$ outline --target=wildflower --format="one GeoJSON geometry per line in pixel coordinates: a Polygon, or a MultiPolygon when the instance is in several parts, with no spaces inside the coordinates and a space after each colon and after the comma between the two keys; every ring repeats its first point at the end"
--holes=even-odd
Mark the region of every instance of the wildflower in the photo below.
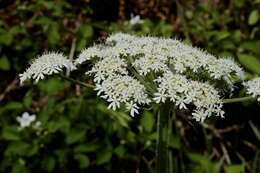
{"type": "Polygon", "coordinates": [[[143,23],[143,19],[142,21],[139,15],[133,16],[135,15],[131,14],[131,18],[129,22],[131,26],[132,25],[142,24],[143,23]]]}
{"type": "Polygon", "coordinates": [[[256,98],[258,99],[256,100],[260,102],[260,77],[256,77],[258,78],[255,78],[251,80],[244,83],[245,88],[246,86],[247,93],[251,95],[256,98]]]}
{"type": "Polygon", "coordinates": [[[16,119],[20,124],[20,129],[22,129],[26,127],[28,127],[32,124],[31,123],[35,121],[36,117],[33,113],[31,116],[28,112],[24,112],[20,118],[19,115],[16,119]]]}
{"type": "MultiPolygon", "coordinates": [[[[234,79],[244,80],[244,73],[240,66],[230,59],[222,59],[212,55],[198,48],[187,45],[176,39],[171,39],[152,37],[142,37],[121,33],[117,33],[108,37],[104,43],[95,45],[89,48],[82,50],[79,56],[73,64],[61,54],[46,54],[36,59],[28,70],[21,75],[21,81],[32,78],[37,81],[47,75],[60,72],[64,66],[70,70],[76,69],[73,65],[78,66],[84,63],[90,63],[91,69],[85,74],[94,76],[95,90],[97,91],[97,95],[109,102],[108,108],[114,110],[124,106],[131,116],[138,114],[141,106],[154,102],[158,104],[164,103],[168,100],[180,109],[188,109],[192,104],[195,108],[192,112],[193,118],[198,121],[203,121],[208,117],[213,115],[223,117],[224,111],[222,111],[222,100],[220,95],[218,81],[224,81],[232,90],[234,79]]],[[[258,98],[260,94],[257,89],[249,88],[249,92],[258,98]]],[[[140,22],[140,16],[133,17],[132,23],[140,22]]]]}
{"type": "Polygon", "coordinates": [[[35,59],[29,68],[23,73],[19,75],[20,77],[20,83],[22,83],[26,80],[30,79],[34,79],[36,83],[37,82],[41,79],[45,79],[45,75],[50,75],[60,73],[64,67],[68,70],[70,70],[70,71],[75,69],[75,67],[71,61],[66,58],[63,54],[59,53],[46,53],[41,56],[35,59]]]}

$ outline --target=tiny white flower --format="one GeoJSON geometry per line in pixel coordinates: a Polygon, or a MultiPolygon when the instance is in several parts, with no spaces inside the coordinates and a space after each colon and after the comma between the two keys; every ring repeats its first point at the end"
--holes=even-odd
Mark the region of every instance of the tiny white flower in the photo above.
{"type": "Polygon", "coordinates": [[[20,128],[22,129],[26,127],[28,127],[32,124],[31,123],[35,121],[36,117],[34,114],[30,115],[29,114],[28,112],[24,112],[20,118],[19,115],[16,119],[19,123],[20,124],[20,128]]]}
{"type": "Polygon", "coordinates": [[[131,26],[132,25],[142,24],[143,23],[143,19],[142,21],[139,15],[133,16],[135,15],[131,14],[131,18],[129,22],[131,26]]]}

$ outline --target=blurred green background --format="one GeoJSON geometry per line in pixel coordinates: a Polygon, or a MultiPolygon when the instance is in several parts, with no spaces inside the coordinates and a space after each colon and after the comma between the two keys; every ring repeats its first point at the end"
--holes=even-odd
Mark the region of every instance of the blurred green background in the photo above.
{"type": "MultiPolygon", "coordinates": [[[[60,51],[77,56],[81,49],[102,41],[110,34],[114,32],[124,32],[137,34],[178,38],[185,42],[202,48],[220,57],[232,57],[247,70],[247,78],[251,78],[260,74],[260,0],[130,0],[15,0],[0,0],[0,172],[18,173],[41,172],[71,173],[76,172],[118,172],[122,173],[155,172],[156,119],[151,111],[146,110],[140,115],[133,118],[123,111],[112,112],[106,108],[107,104],[96,96],[96,92],[54,77],[36,84],[19,85],[18,74],[23,72],[33,58],[45,51],[60,51]],[[16,120],[17,116],[21,116],[24,111],[36,115],[36,119],[42,123],[40,129],[28,128],[18,130],[19,124],[16,120]],[[131,16],[141,16],[142,21],[138,25],[130,22],[131,16]]],[[[172,121],[174,131],[170,138],[170,158],[172,170],[179,173],[242,173],[247,172],[260,173],[260,110],[257,103],[249,103],[225,105],[225,119],[211,117],[205,124],[200,124],[191,119],[189,114],[178,114],[172,121]]],[[[240,96],[246,94],[238,83],[234,92],[234,96],[240,96]]]]}

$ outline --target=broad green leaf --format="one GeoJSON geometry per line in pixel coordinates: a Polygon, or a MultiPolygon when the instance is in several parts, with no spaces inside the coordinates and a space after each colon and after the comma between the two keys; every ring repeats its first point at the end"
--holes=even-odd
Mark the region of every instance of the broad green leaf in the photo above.
{"type": "Polygon", "coordinates": [[[260,60],[253,56],[245,54],[239,54],[238,57],[239,60],[242,65],[246,67],[246,68],[252,72],[256,73],[256,74],[260,75],[260,60]]]}
{"type": "Polygon", "coordinates": [[[39,83],[39,88],[47,94],[50,95],[58,93],[58,92],[63,90],[64,88],[68,86],[68,83],[62,81],[58,78],[50,78],[49,80],[41,81],[39,83]]]}
{"type": "Polygon", "coordinates": [[[6,104],[3,108],[5,110],[19,110],[23,108],[23,104],[19,102],[13,102],[15,101],[11,102],[10,102],[6,104]]]}
{"type": "Polygon", "coordinates": [[[31,146],[27,143],[19,141],[15,141],[17,142],[13,142],[9,144],[7,149],[5,150],[5,154],[6,156],[11,155],[17,155],[26,156],[28,151],[30,150],[31,146]]]}
{"type": "Polygon", "coordinates": [[[125,147],[122,145],[120,145],[114,149],[114,153],[119,157],[121,157],[121,158],[125,155],[126,151],[125,147]]]}
{"type": "Polygon", "coordinates": [[[111,151],[107,149],[104,151],[102,151],[98,152],[97,157],[96,163],[97,165],[101,165],[105,163],[109,162],[112,156],[112,151],[111,151]]]}
{"type": "Polygon", "coordinates": [[[6,56],[2,56],[0,59],[0,70],[5,70],[6,71],[10,70],[10,63],[6,56]]]}
{"type": "Polygon", "coordinates": [[[249,25],[253,25],[257,23],[259,16],[258,10],[253,10],[250,14],[248,19],[248,23],[249,25]]]}
{"type": "Polygon", "coordinates": [[[18,129],[18,124],[17,122],[17,127],[13,126],[12,127],[10,126],[4,128],[2,133],[2,137],[6,140],[10,140],[13,141],[20,140],[20,135],[18,129]]]}
{"type": "Polygon", "coordinates": [[[86,144],[82,144],[77,146],[73,149],[75,153],[84,153],[87,152],[85,153],[92,152],[93,152],[97,150],[98,149],[98,145],[94,144],[88,144],[90,143],[86,144]]]}
{"type": "Polygon", "coordinates": [[[19,162],[14,162],[12,168],[11,173],[27,173],[30,171],[25,167],[27,166],[23,163],[19,162]]]}
{"type": "Polygon", "coordinates": [[[79,129],[74,129],[72,130],[67,134],[66,141],[67,144],[71,144],[81,140],[84,139],[86,132],[85,130],[79,129]]]}
{"type": "Polygon", "coordinates": [[[84,38],[87,39],[85,38],[89,38],[93,36],[93,29],[91,25],[87,24],[83,25],[82,25],[79,30],[80,35],[84,38]]]}
{"type": "Polygon", "coordinates": [[[85,155],[81,154],[76,154],[75,156],[74,154],[74,159],[78,161],[79,165],[79,166],[81,169],[86,168],[89,166],[90,162],[89,158],[85,155]]]}
{"type": "Polygon", "coordinates": [[[216,41],[219,41],[225,39],[230,36],[230,32],[226,31],[220,31],[216,33],[216,41]]]}
{"type": "Polygon", "coordinates": [[[244,173],[245,171],[245,166],[242,164],[238,165],[231,165],[226,167],[225,172],[226,173],[244,173]]]}

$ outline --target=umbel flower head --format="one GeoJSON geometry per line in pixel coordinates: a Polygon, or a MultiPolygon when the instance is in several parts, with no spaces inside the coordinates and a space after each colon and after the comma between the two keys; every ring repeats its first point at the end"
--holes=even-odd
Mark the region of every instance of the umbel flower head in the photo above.
{"type": "Polygon", "coordinates": [[[20,77],[20,82],[22,83],[26,80],[30,79],[34,79],[37,83],[40,79],[44,79],[45,75],[50,75],[58,73],[60,73],[64,67],[70,71],[75,69],[75,67],[72,62],[67,59],[63,54],[59,53],[49,52],[51,53],[46,53],[41,56],[40,56],[34,60],[29,68],[23,73],[19,75],[20,77]]]}
{"type": "Polygon", "coordinates": [[[108,107],[114,109],[124,105],[130,111],[132,116],[138,113],[138,108],[143,105],[153,102],[160,104],[168,100],[172,102],[180,109],[187,109],[188,105],[194,105],[195,109],[192,114],[197,121],[204,121],[206,117],[213,115],[219,116],[223,116],[221,95],[218,91],[222,89],[217,87],[217,83],[223,83],[231,88],[234,79],[238,79],[243,80],[244,74],[241,68],[231,59],[219,59],[209,53],[182,43],[178,40],[152,37],[139,37],[127,34],[119,33],[107,38],[106,42],[89,48],[82,51],[75,63],[77,65],[87,62],[93,63],[92,69],[85,74],[89,75],[93,75],[98,94],[103,93],[102,97],[106,99],[110,103],[108,107]]]}
{"type": "Polygon", "coordinates": [[[260,77],[258,77],[244,83],[244,85],[246,88],[248,94],[253,96],[254,97],[258,99],[256,100],[260,102],[260,77]]]}
{"type": "MultiPolygon", "coordinates": [[[[86,75],[90,75],[94,77],[95,89],[98,95],[110,102],[108,108],[115,110],[123,106],[133,116],[139,113],[140,107],[152,104],[162,104],[168,100],[179,109],[187,109],[195,107],[192,111],[193,118],[199,121],[203,121],[208,117],[213,115],[223,117],[222,102],[223,94],[227,87],[232,91],[234,81],[243,80],[244,76],[243,70],[231,59],[224,59],[218,58],[204,51],[185,44],[175,39],[170,39],[154,37],[140,37],[121,33],[111,35],[103,44],[98,44],[83,50],[73,64],[68,61],[60,63],[57,71],[43,70],[38,71],[34,69],[41,64],[42,60],[36,60],[26,72],[21,77],[21,81],[32,78],[38,80],[49,74],[60,72],[62,66],[70,69],[74,69],[74,65],[79,66],[84,63],[88,63],[92,65],[90,70],[86,70],[86,75]]],[[[49,61],[56,61],[54,56],[49,61]]],[[[47,69],[53,69],[51,64],[47,69]]]]}

